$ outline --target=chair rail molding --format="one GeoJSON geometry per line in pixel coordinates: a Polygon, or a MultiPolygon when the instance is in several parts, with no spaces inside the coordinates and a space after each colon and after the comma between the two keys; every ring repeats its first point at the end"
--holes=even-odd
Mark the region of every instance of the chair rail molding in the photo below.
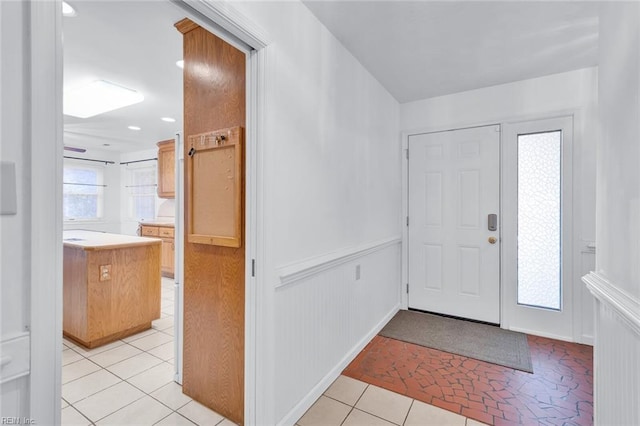
{"type": "Polygon", "coordinates": [[[640,301],[631,295],[616,286],[603,276],[595,272],[591,272],[582,278],[590,291],[599,301],[609,306],[634,333],[640,336],[640,301]]]}
{"type": "Polygon", "coordinates": [[[368,255],[394,245],[400,244],[402,240],[399,235],[369,243],[345,248],[326,254],[309,258],[283,266],[278,271],[280,282],[276,284],[276,288],[281,287],[299,281],[340,265],[368,255]]]}

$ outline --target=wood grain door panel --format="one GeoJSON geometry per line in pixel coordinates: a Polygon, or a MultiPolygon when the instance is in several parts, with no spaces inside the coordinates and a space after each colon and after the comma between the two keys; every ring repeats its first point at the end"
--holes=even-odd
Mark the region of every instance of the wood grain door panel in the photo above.
{"type": "MultiPolygon", "coordinates": [[[[244,424],[244,327],[245,251],[243,242],[239,248],[196,244],[185,242],[184,253],[184,330],[183,363],[183,392],[194,399],[239,424],[244,424]]],[[[175,25],[184,36],[184,137],[214,130],[245,125],[245,54],[189,20],[183,20],[175,25]]],[[[190,212],[185,210],[185,229],[190,229],[190,212]]],[[[186,178],[184,194],[190,194],[190,182],[186,178]]],[[[242,226],[244,229],[244,194],[242,194],[242,226]]],[[[242,175],[245,173],[243,156],[242,175]]],[[[185,176],[191,175],[187,168],[185,176]]]]}

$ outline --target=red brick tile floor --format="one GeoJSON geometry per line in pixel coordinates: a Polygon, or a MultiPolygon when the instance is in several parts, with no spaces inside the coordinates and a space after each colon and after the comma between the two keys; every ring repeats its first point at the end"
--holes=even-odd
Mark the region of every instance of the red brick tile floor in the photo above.
{"type": "Polygon", "coordinates": [[[376,336],[344,371],[344,375],[390,390],[488,424],[497,425],[593,425],[593,347],[534,336],[527,336],[533,364],[533,374],[380,336],[376,336]]]}

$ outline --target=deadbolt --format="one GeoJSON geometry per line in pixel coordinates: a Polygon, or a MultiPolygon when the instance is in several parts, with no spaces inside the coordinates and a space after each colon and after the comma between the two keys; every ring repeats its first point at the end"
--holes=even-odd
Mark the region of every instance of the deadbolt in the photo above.
{"type": "Polygon", "coordinates": [[[497,214],[489,214],[488,217],[488,230],[491,231],[496,231],[497,229],[497,214]]]}
{"type": "Polygon", "coordinates": [[[495,237],[490,237],[489,236],[488,241],[491,244],[495,244],[497,242],[497,238],[495,237]]]}

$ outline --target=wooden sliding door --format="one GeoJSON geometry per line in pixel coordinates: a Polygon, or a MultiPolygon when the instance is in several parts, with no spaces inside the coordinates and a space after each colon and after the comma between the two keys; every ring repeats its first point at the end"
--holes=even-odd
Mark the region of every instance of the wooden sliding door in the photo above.
{"type": "MultiPolygon", "coordinates": [[[[183,392],[194,399],[233,421],[242,424],[244,420],[244,383],[245,251],[244,236],[240,232],[238,243],[233,247],[216,244],[217,239],[185,238],[184,257],[184,305],[183,392]]],[[[221,133],[221,129],[244,128],[246,112],[245,89],[245,54],[186,18],[175,25],[184,36],[184,129],[185,151],[185,233],[198,227],[215,230],[215,226],[198,226],[197,221],[220,219],[216,212],[234,211],[240,229],[244,230],[244,150],[238,150],[241,162],[238,170],[203,173],[197,171],[221,166],[224,156],[205,155],[205,149],[199,150],[186,142],[200,135],[209,152],[219,146],[223,147],[230,139],[221,133]],[[239,198],[242,202],[232,209],[219,205],[239,198]],[[241,192],[225,197],[219,191],[237,191],[241,192]],[[208,158],[214,159],[209,165],[201,163],[208,158]],[[203,176],[217,181],[202,182],[203,176]],[[219,183],[229,178],[229,185],[219,183]],[[208,208],[213,209],[208,216],[208,208]]]]}

